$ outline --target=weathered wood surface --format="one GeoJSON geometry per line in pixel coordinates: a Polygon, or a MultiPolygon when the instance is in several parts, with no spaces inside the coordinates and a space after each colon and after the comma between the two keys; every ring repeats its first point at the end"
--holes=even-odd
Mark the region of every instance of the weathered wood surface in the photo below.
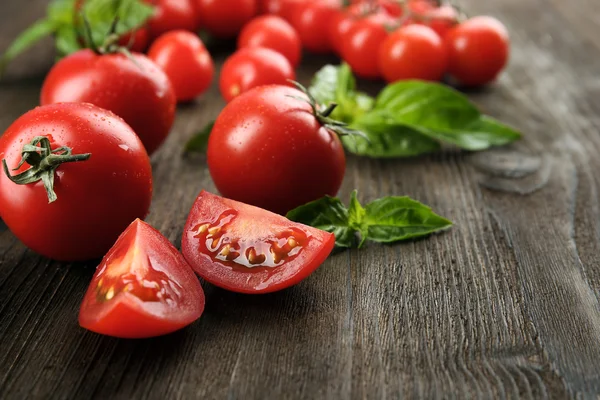
{"type": "MultiPolygon", "coordinates": [[[[81,330],[77,324],[77,310],[96,264],[70,265],[51,262],[30,252],[4,228],[0,234],[0,398],[153,398],[326,399],[374,398],[596,398],[600,392],[600,212],[599,202],[600,164],[600,2],[593,0],[464,0],[462,5],[470,12],[496,15],[508,25],[514,42],[511,67],[495,86],[469,95],[488,113],[525,131],[526,139],[512,147],[474,155],[454,152],[402,161],[373,161],[351,158],[342,197],[357,187],[364,201],[392,193],[414,196],[457,223],[452,231],[427,240],[392,246],[370,245],[367,249],[337,254],[304,283],[281,293],[257,297],[235,295],[204,284],[208,306],[200,322],[176,334],[158,339],[131,341],[106,338],[81,330]]],[[[182,142],[217,114],[223,104],[215,87],[194,105],[181,108],[172,136],[153,161],[157,189],[149,221],[178,245],[188,209],[200,188],[214,190],[203,157],[180,158],[182,142]]],[[[37,103],[41,79],[52,61],[52,51],[44,44],[12,66],[7,80],[0,84],[0,131],[37,103]]],[[[0,49],[4,49],[12,37],[44,12],[45,0],[3,0],[0,6],[0,49]]],[[[301,68],[300,77],[305,82],[324,60],[311,56],[301,68]]]]}

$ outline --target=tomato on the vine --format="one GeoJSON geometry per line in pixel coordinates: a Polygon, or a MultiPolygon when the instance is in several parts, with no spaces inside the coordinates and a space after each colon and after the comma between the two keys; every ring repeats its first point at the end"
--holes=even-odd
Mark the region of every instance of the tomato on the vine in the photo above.
{"type": "Polygon", "coordinates": [[[335,238],[333,234],[311,227],[290,221],[284,217],[259,208],[217,196],[203,191],[198,197],[192,208],[185,226],[182,241],[182,252],[196,273],[209,282],[224,289],[240,293],[255,294],[274,292],[293,286],[308,277],[325,261],[335,246],[335,238]]]}
{"type": "Polygon", "coordinates": [[[141,139],[150,155],[161,145],[168,135],[175,118],[176,98],[171,84],[168,78],[160,68],[144,55],[135,53],[130,57],[119,53],[100,55],[91,50],[85,49],[72,54],[56,63],[47,76],[42,87],[41,105],[68,102],[90,103],[111,111],[123,118],[134,130],[141,139]]]}
{"type": "Polygon", "coordinates": [[[220,90],[224,99],[228,102],[243,93],[251,89],[259,86],[272,84],[289,85],[289,81],[295,80],[295,72],[292,66],[286,57],[275,51],[267,48],[259,47],[247,47],[237,51],[226,60],[221,70],[220,81],[220,90]]]}
{"type": "Polygon", "coordinates": [[[27,246],[36,252],[50,258],[62,261],[78,261],[92,259],[103,256],[124,229],[136,218],[144,218],[149,210],[152,194],[152,173],[149,158],[137,135],[123,120],[110,112],[89,104],[67,103],[39,107],[25,114],[14,122],[0,138],[0,158],[6,165],[5,171],[0,174],[0,215],[11,231],[27,246]],[[26,163],[19,163],[26,156],[26,163]]]}
{"type": "Polygon", "coordinates": [[[202,288],[192,269],[181,254],[162,234],[149,225],[137,219],[133,222],[118,239],[98,267],[81,305],[79,315],[80,326],[97,333],[122,338],[147,338],[167,334],[178,330],[197,320],[204,310],[205,298],[202,288]]]}
{"type": "Polygon", "coordinates": [[[238,48],[251,47],[264,47],[272,49],[282,54],[289,60],[293,67],[297,66],[300,61],[302,53],[302,45],[298,34],[292,26],[287,21],[280,17],[272,15],[266,15],[255,18],[244,27],[238,38],[238,48]]]}
{"type": "Polygon", "coordinates": [[[217,37],[226,38],[230,38],[234,37],[241,31],[242,27],[258,14],[258,0],[194,0],[200,18],[201,26],[217,37]]]}
{"type": "Polygon", "coordinates": [[[190,101],[206,91],[210,86],[214,76],[214,65],[210,54],[198,36],[188,31],[179,30],[166,33],[157,39],[151,47],[148,53],[149,58],[162,68],[171,81],[178,101],[190,101]]]}
{"type": "Polygon", "coordinates": [[[410,25],[401,28],[388,37],[379,48],[379,68],[386,81],[391,83],[400,80],[415,79],[437,81],[443,77],[448,65],[448,55],[442,39],[429,27],[421,25],[410,25]]]}
{"type": "Polygon", "coordinates": [[[291,18],[291,22],[298,33],[305,49],[314,53],[327,53],[332,50],[332,46],[329,40],[329,26],[333,17],[335,16],[336,12],[341,7],[334,1],[316,1],[303,3],[297,6],[291,18]]]}
{"type": "Polygon", "coordinates": [[[199,27],[199,18],[192,0],[143,0],[147,3],[155,5],[155,12],[148,22],[151,35],[154,39],[167,32],[174,30],[185,30],[193,32],[197,31],[199,27]]]}
{"type": "Polygon", "coordinates": [[[291,87],[272,85],[258,87],[240,96],[225,107],[217,119],[210,136],[207,154],[210,173],[220,193],[229,198],[283,214],[299,206],[327,195],[336,195],[342,183],[346,167],[345,156],[341,141],[326,120],[326,115],[315,114],[307,96],[301,91],[291,87]]]}
{"type": "Polygon", "coordinates": [[[446,45],[449,50],[449,74],[464,85],[471,86],[483,85],[491,82],[496,79],[507,63],[509,58],[509,35],[505,26],[499,21],[493,17],[482,16],[472,18],[456,26],[446,35],[445,40],[446,45]]]}

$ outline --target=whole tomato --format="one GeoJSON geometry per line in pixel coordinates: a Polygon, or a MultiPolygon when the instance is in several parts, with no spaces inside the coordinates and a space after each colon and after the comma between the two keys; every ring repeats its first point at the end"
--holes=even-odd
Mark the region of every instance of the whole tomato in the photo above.
{"type": "Polygon", "coordinates": [[[149,210],[152,194],[152,173],[149,158],[139,138],[123,120],[110,112],[89,104],[66,103],[39,107],[18,118],[0,138],[0,155],[6,169],[0,175],[0,215],[12,232],[26,245],[39,254],[61,261],[77,261],[98,258],[104,255],[127,226],[137,218],[144,218],[149,210]],[[25,155],[28,161],[19,165],[25,155]],[[27,149],[28,143],[36,147],[27,149]]]}
{"type": "Polygon", "coordinates": [[[327,53],[332,51],[332,45],[329,40],[329,27],[331,22],[340,6],[336,1],[316,1],[303,3],[295,7],[294,12],[291,17],[291,22],[298,33],[305,49],[314,53],[327,53]]]}
{"type": "Polygon", "coordinates": [[[392,34],[384,41],[379,50],[379,69],[386,81],[391,83],[400,80],[415,79],[437,81],[441,79],[446,71],[448,64],[448,54],[442,39],[431,28],[421,25],[410,25],[401,28],[392,34]]]}
{"type": "Polygon", "coordinates": [[[148,22],[151,35],[154,39],[167,32],[174,30],[185,30],[195,32],[199,29],[199,18],[194,5],[193,0],[143,0],[147,3],[155,5],[155,12],[148,22]]]}
{"type": "Polygon", "coordinates": [[[293,67],[297,66],[300,61],[302,53],[302,45],[298,34],[292,26],[287,21],[280,17],[272,15],[267,15],[255,18],[244,27],[238,39],[238,48],[251,47],[264,47],[272,49],[280,53],[286,57],[293,67]]]}
{"type": "Polygon", "coordinates": [[[257,0],[194,0],[195,2],[202,27],[206,29],[212,34],[218,37],[225,38],[230,38],[234,37],[241,31],[242,27],[252,19],[258,12],[258,4],[257,0]]]}
{"type": "Polygon", "coordinates": [[[220,88],[223,98],[228,102],[243,93],[258,86],[273,84],[287,85],[296,78],[295,72],[289,61],[281,54],[271,49],[259,47],[249,47],[240,49],[226,60],[222,68],[220,78],[220,88]]]}
{"type": "Polygon", "coordinates": [[[41,105],[68,102],[90,103],[111,111],[123,118],[140,137],[148,153],[152,154],[161,145],[168,135],[174,121],[176,104],[176,97],[169,79],[161,69],[144,55],[136,53],[132,54],[132,59],[120,53],[100,55],[86,48],[60,60],[51,70],[44,81],[41,94],[41,105]]]}
{"type": "Polygon", "coordinates": [[[345,156],[341,141],[322,115],[316,115],[306,95],[299,90],[287,86],[272,85],[258,87],[241,95],[226,106],[217,119],[209,139],[207,155],[210,173],[218,189],[225,197],[283,214],[299,206],[327,195],[336,195],[342,183],[346,167],[345,156]]]}
{"type": "Polygon", "coordinates": [[[214,76],[214,65],[210,54],[198,36],[188,31],[179,30],[166,33],[157,39],[151,47],[148,54],[149,58],[162,68],[172,83],[178,101],[190,101],[206,91],[210,86],[214,76]]]}
{"type": "Polygon", "coordinates": [[[468,86],[478,86],[492,82],[505,67],[508,61],[510,44],[508,31],[502,23],[493,17],[481,16],[472,18],[458,25],[448,32],[445,38],[446,45],[449,50],[449,74],[462,84],[468,86]]]}

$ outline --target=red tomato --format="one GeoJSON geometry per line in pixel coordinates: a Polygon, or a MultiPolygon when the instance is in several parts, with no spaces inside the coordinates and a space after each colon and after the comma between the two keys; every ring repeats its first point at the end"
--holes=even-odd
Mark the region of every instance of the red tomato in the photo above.
{"type": "Polygon", "coordinates": [[[342,57],[350,66],[356,75],[364,78],[373,79],[379,78],[380,74],[377,57],[372,54],[377,51],[388,36],[388,32],[385,26],[381,22],[381,16],[374,16],[362,19],[354,23],[342,41],[342,57]]]}
{"type": "Polygon", "coordinates": [[[201,25],[214,35],[223,38],[231,38],[236,36],[245,24],[249,22],[258,12],[258,0],[194,0],[200,17],[201,25]]]}
{"type": "Polygon", "coordinates": [[[334,248],[335,238],[333,234],[290,221],[283,217],[261,209],[231,200],[202,191],[192,208],[185,227],[182,242],[182,252],[194,270],[207,281],[219,287],[239,293],[256,294],[274,292],[293,286],[308,277],[324,262],[334,248]]]}
{"type": "Polygon", "coordinates": [[[47,172],[49,178],[54,177],[53,190],[57,198],[49,204],[49,196],[42,181],[23,184],[13,183],[4,172],[0,174],[0,215],[12,232],[27,246],[36,252],[50,258],[62,261],[80,261],[101,257],[111,246],[122,231],[136,218],[144,218],[149,210],[152,194],[152,172],[148,156],[136,134],[123,120],[112,113],[89,104],[68,103],[39,107],[25,114],[14,122],[0,138],[0,159],[4,160],[13,176],[29,169],[30,165],[26,164],[17,168],[22,156],[23,147],[37,137],[47,138],[52,151],[67,146],[74,155],[92,154],[87,160],[60,164],[54,169],[47,172]]]}
{"type": "Polygon", "coordinates": [[[342,45],[344,38],[348,33],[355,21],[373,11],[372,3],[356,3],[347,8],[337,10],[330,21],[328,34],[329,38],[329,42],[334,52],[340,55],[342,50],[342,45]]]}
{"type": "Polygon", "coordinates": [[[300,61],[302,52],[302,45],[298,34],[292,26],[281,17],[268,15],[255,18],[243,28],[238,40],[238,48],[251,47],[264,47],[272,49],[280,53],[286,57],[293,67],[297,66],[300,61]]]}
{"type": "Polygon", "coordinates": [[[163,71],[144,55],[135,53],[133,55],[135,62],[121,54],[96,55],[92,50],[81,50],[59,61],[51,70],[47,76],[42,87],[41,100],[42,105],[65,102],[82,102],[91,103],[113,112],[121,117],[131,126],[141,139],[150,155],[162,144],[168,135],[175,117],[176,99],[171,83],[163,71]]]}
{"type": "Polygon", "coordinates": [[[150,34],[148,28],[141,28],[133,32],[131,32],[123,36],[119,41],[119,45],[129,48],[130,51],[135,52],[144,52],[147,48],[150,42],[150,34]]]}
{"type": "Polygon", "coordinates": [[[97,333],[122,338],[147,338],[167,334],[178,330],[197,320],[204,310],[205,298],[201,285],[189,265],[173,245],[158,231],[138,219],[134,221],[120,237],[99,265],[80,307],[79,322],[82,327],[97,333]]]}
{"type": "Polygon", "coordinates": [[[295,12],[295,8],[299,5],[316,0],[259,0],[259,9],[260,13],[265,14],[274,14],[279,16],[291,22],[291,17],[295,12]]]}
{"type": "Polygon", "coordinates": [[[402,16],[404,12],[402,4],[396,0],[379,0],[378,3],[385,11],[388,14],[393,17],[400,17],[402,16]]]}
{"type": "Polygon", "coordinates": [[[457,24],[458,18],[458,14],[456,9],[450,5],[444,5],[438,8],[435,8],[429,12],[425,16],[425,24],[430,27],[443,39],[449,31],[457,24]]]}
{"type": "Polygon", "coordinates": [[[295,80],[296,76],[293,68],[290,63],[282,54],[270,49],[259,47],[241,48],[226,60],[222,68],[220,78],[220,88],[222,96],[228,102],[243,93],[258,86],[273,84],[286,85],[290,84],[287,80],[295,80]]]}
{"type": "Polygon", "coordinates": [[[495,80],[508,62],[510,45],[508,32],[504,25],[494,17],[480,16],[468,20],[452,29],[445,37],[445,43],[449,50],[449,73],[462,84],[468,86],[475,86],[487,84],[495,80]]]}
{"type": "Polygon", "coordinates": [[[380,71],[387,82],[394,82],[400,80],[415,79],[437,81],[443,77],[448,65],[448,55],[442,39],[429,27],[421,25],[411,25],[401,28],[388,37],[380,47],[379,60],[380,71]]]}
{"type": "Polygon", "coordinates": [[[329,40],[329,26],[337,11],[340,7],[329,1],[316,1],[314,2],[307,2],[297,6],[291,18],[291,23],[298,32],[300,36],[304,48],[313,53],[327,53],[332,51],[332,46],[329,40]]]}
{"type": "Polygon", "coordinates": [[[337,135],[326,128],[314,114],[305,94],[298,90],[290,87],[271,85],[256,88],[240,96],[229,104],[220,114],[210,136],[207,153],[209,170],[218,190],[226,197],[283,214],[299,206],[327,195],[336,195],[341,185],[345,171],[345,156],[342,145],[337,135]]]}
{"type": "Polygon", "coordinates": [[[155,12],[148,22],[152,38],[156,38],[167,32],[174,30],[185,30],[195,32],[199,29],[199,18],[192,0],[144,0],[147,3],[155,5],[155,12]]]}
{"type": "Polygon", "coordinates": [[[149,58],[162,68],[171,81],[178,101],[190,101],[206,91],[210,86],[214,76],[214,65],[211,56],[198,36],[190,32],[181,30],[168,32],[156,40],[151,47],[148,54],[149,58]]]}

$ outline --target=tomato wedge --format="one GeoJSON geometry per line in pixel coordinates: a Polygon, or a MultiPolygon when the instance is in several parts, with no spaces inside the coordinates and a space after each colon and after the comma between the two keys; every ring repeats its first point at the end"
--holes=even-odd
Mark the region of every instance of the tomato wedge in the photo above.
{"type": "Polygon", "coordinates": [[[256,207],[224,198],[202,191],[193,206],[184,230],[182,242],[182,252],[194,270],[204,279],[217,286],[230,291],[249,294],[258,294],[278,291],[294,285],[306,278],[324,262],[334,248],[335,238],[333,234],[290,221],[284,217],[256,207]]]}
{"type": "Polygon", "coordinates": [[[199,281],[183,257],[177,250],[163,235],[146,223],[138,219],[127,228],[104,258],[99,266],[87,291],[80,309],[79,322],[82,327],[97,333],[123,338],[146,338],[168,334],[189,325],[200,317],[204,309],[205,297],[199,281]]]}

